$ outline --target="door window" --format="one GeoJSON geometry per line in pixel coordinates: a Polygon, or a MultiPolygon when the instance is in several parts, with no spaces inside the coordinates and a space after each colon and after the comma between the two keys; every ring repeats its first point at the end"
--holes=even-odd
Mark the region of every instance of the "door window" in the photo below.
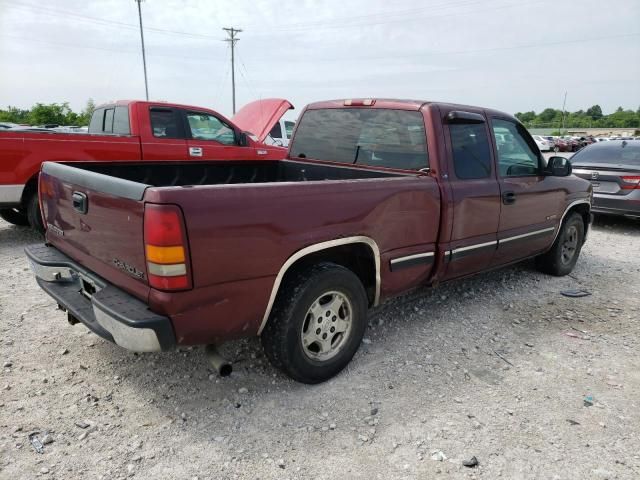
{"type": "Polygon", "coordinates": [[[499,169],[500,175],[504,177],[511,177],[539,175],[540,169],[540,158],[537,147],[535,143],[522,126],[510,121],[493,118],[492,123],[493,131],[497,149],[499,169]]]}
{"type": "Polygon", "coordinates": [[[234,130],[218,118],[212,115],[203,113],[191,112],[186,115],[192,138],[198,140],[212,140],[227,145],[233,145],[236,143],[234,130]]]}
{"type": "Polygon", "coordinates": [[[103,129],[102,129],[104,133],[112,133],[113,131],[113,127],[114,109],[110,108],[105,110],[103,129]]]}
{"type": "Polygon", "coordinates": [[[180,124],[179,119],[174,110],[166,108],[150,108],[150,118],[153,135],[159,138],[184,138],[183,130],[180,124]]]}
{"type": "Polygon", "coordinates": [[[282,139],[282,131],[280,123],[276,123],[271,130],[269,135],[274,139],[282,139]]]}
{"type": "Polygon", "coordinates": [[[452,147],[455,173],[458,179],[477,179],[486,178],[491,175],[491,156],[486,128],[484,123],[478,124],[450,124],[449,129],[452,147]]]}

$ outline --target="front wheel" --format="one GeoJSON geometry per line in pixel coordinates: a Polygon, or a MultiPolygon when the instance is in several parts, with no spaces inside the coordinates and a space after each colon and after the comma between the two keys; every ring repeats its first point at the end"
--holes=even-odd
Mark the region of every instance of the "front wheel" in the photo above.
{"type": "Polygon", "coordinates": [[[271,316],[263,332],[261,338],[265,353],[273,365],[295,380],[310,384],[320,383],[339,373],[350,361],[358,349],[365,332],[367,321],[367,295],[359,278],[347,268],[331,263],[322,263],[293,274],[282,285],[271,316]]]}
{"type": "Polygon", "coordinates": [[[551,249],[546,253],[536,257],[536,267],[542,272],[557,276],[563,276],[569,274],[574,268],[579,256],[584,240],[585,229],[583,220],[580,214],[575,212],[570,214],[560,228],[560,231],[551,249]]]}
{"type": "Polygon", "coordinates": [[[19,226],[29,226],[28,216],[20,209],[16,209],[10,208],[8,209],[0,209],[0,217],[7,222],[19,226]]]}

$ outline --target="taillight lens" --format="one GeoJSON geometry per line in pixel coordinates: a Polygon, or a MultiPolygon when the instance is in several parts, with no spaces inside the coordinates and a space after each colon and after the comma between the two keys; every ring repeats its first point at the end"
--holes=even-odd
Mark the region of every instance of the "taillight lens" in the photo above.
{"type": "Polygon", "coordinates": [[[622,185],[622,189],[630,190],[638,188],[640,189],[640,176],[622,176],[621,179],[628,185],[622,185]]]}
{"type": "Polygon", "coordinates": [[[192,287],[188,265],[189,261],[188,248],[182,213],[176,205],[166,205],[146,204],[144,215],[144,237],[148,276],[150,286],[162,290],[184,290],[192,287]]]}

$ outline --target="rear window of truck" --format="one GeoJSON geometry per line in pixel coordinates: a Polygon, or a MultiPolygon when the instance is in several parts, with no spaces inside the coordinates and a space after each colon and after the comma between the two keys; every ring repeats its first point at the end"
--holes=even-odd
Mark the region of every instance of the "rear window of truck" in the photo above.
{"type": "Polygon", "coordinates": [[[428,167],[425,126],[422,114],[416,111],[381,109],[342,108],[338,109],[307,110],[298,125],[291,149],[291,155],[297,157],[373,166],[411,170],[417,170],[428,167]]]}

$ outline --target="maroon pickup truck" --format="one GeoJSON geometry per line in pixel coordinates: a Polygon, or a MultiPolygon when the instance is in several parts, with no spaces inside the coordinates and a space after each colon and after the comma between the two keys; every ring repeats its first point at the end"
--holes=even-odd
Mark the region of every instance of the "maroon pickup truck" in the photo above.
{"type": "Polygon", "coordinates": [[[46,243],[25,249],[40,286],[67,312],[70,323],[82,322],[95,333],[127,349],[138,351],[170,350],[177,345],[215,345],[229,339],[259,335],[270,362],[290,376],[305,383],[322,382],[339,372],[357,351],[367,324],[367,310],[388,298],[418,286],[436,284],[534,257],[540,270],[555,275],[567,275],[575,265],[590,225],[591,183],[572,175],[570,161],[556,156],[546,163],[526,129],[511,115],[484,108],[433,102],[367,99],[321,102],[306,107],[296,127],[286,160],[274,161],[177,162],[44,164],[40,176],[40,200],[47,229],[46,243]]]}

